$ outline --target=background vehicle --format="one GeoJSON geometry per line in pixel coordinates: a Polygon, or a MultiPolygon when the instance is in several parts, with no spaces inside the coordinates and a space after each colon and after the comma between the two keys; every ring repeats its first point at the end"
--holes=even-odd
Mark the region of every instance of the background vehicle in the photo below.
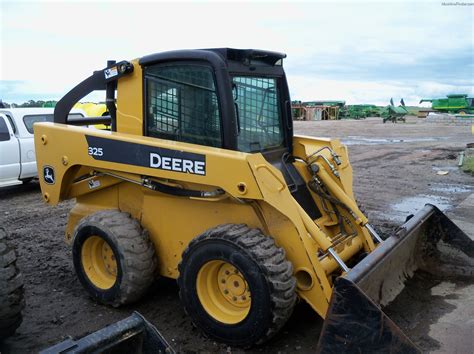
{"type": "Polygon", "coordinates": [[[474,114],[474,98],[470,97],[466,94],[451,94],[453,95],[448,95],[444,98],[440,98],[424,99],[420,100],[420,104],[424,102],[431,102],[433,110],[442,112],[451,113],[474,114]]]}
{"type": "MultiPolygon", "coordinates": [[[[109,114],[106,105],[103,103],[97,103],[88,102],[84,103],[76,103],[73,108],[81,109],[85,112],[87,116],[92,117],[97,117],[108,116],[109,114]]],[[[99,125],[94,125],[94,128],[99,129],[105,130],[110,129],[110,126],[103,124],[97,124],[99,125]]]]}
{"type": "Polygon", "coordinates": [[[398,107],[394,105],[393,99],[390,100],[390,105],[386,106],[384,110],[382,111],[381,115],[383,119],[383,123],[387,123],[385,122],[390,121],[393,123],[397,123],[397,121],[407,122],[405,116],[409,113],[405,105],[403,98],[400,100],[400,104],[398,107]]]}
{"type": "MultiPolygon", "coordinates": [[[[33,129],[33,124],[39,122],[52,122],[54,109],[50,108],[2,108],[0,111],[0,187],[4,187],[21,184],[30,180],[38,176],[35,153],[33,129]]],[[[70,114],[70,118],[81,118],[85,117],[85,113],[81,110],[73,109],[70,114]]]]}
{"type": "Polygon", "coordinates": [[[413,344],[384,314],[380,307],[391,302],[403,288],[405,280],[418,268],[441,273],[451,259],[463,273],[473,275],[472,241],[435,207],[429,205],[408,220],[395,234],[384,241],[370,225],[356,203],[352,189],[352,171],[346,147],[337,140],[293,135],[290,97],[283,66],[284,54],[258,50],[221,49],[187,50],[153,54],[133,61],[111,62],[75,87],[57,103],[54,123],[37,124],[35,138],[43,199],[53,205],[64,199],[76,198],[77,203],[70,213],[65,238],[72,245],[73,260],[78,278],[92,297],[102,303],[117,306],[138,300],[147,290],[156,274],[177,279],[183,306],[195,324],[211,337],[229,344],[247,347],[264,342],[276,334],[290,317],[297,298],[306,301],[325,321],[319,345],[321,351],[384,351],[395,348],[401,352],[416,351],[413,344]],[[67,115],[75,103],[94,90],[105,90],[110,117],[89,118],[82,123],[110,121],[112,133],[71,126],[67,115]],[[444,247],[454,251],[455,257],[443,257],[444,247]]]}

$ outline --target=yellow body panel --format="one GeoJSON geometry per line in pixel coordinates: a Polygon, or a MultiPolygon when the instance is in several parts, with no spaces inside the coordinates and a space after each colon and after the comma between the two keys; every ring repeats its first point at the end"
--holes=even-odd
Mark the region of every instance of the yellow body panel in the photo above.
{"type": "Polygon", "coordinates": [[[143,208],[142,225],[149,230],[157,250],[160,274],[177,279],[178,273],[177,266],[181,259],[181,254],[191,240],[205,231],[220,224],[233,223],[239,224],[244,223],[252,227],[262,228],[262,224],[253,211],[252,207],[247,204],[241,204],[230,199],[216,202],[173,197],[166,195],[157,196],[155,192],[145,192],[143,208]]]}
{"type": "Polygon", "coordinates": [[[134,135],[103,131],[52,123],[35,124],[35,146],[38,156],[37,162],[38,166],[50,165],[54,167],[58,185],[42,185],[43,196],[48,203],[55,204],[64,199],[68,199],[70,190],[73,186],[73,180],[77,178],[77,169],[84,165],[92,168],[103,169],[178,181],[182,183],[195,183],[215,187],[219,187],[235,197],[250,199],[261,199],[261,194],[247,162],[249,154],[222,149],[134,135]],[[108,139],[185,152],[202,154],[206,156],[207,171],[205,176],[157,169],[97,160],[88,154],[88,145],[84,135],[107,138],[108,139]],[[245,192],[240,191],[238,186],[244,182],[246,186],[245,192]],[[222,178],[230,174],[232,178],[222,178]],[[70,149],[64,148],[71,145],[70,149]]]}
{"type": "Polygon", "coordinates": [[[131,74],[124,77],[117,82],[117,131],[132,134],[139,135],[143,135],[143,98],[142,75],[142,70],[137,60],[133,60],[134,70],[131,74]]]}

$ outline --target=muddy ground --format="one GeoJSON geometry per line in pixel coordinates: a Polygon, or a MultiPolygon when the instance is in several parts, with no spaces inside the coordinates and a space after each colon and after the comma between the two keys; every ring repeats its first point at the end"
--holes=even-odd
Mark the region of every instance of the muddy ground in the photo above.
{"type": "MultiPolygon", "coordinates": [[[[17,248],[19,258],[18,263],[24,274],[27,304],[24,313],[24,320],[16,335],[7,340],[0,348],[1,353],[20,353],[37,351],[64,339],[67,335],[81,336],[125,317],[135,310],[141,311],[158,328],[178,351],[226,351],[232,349],[204,338],[185,315],[179,302],[175,281],[159,279],[144,300],[136,305],[116,309],[94,303],[82,288],[74,274],[70,250],[63,241],[63,232],[66,224],[67,214],[74,202],[69,201],[53,208],[42,203],[38,182],[33,182],[27,185],[0,190],[0,223],[10,234],[9,238],[17,248]]],[[[411,213],[422,207],[425,202],[431,202],[446,210],[451,209],[474,191],[474,178],[457,169],[457,153],[474,140],[469,128],[429,124],[420,119],[410,118],[406,124],[382,124],[380,117],[358,121],[295,122],[296,134],[341,138],[348,145],[354,172],[354,187],[357,198],[364,204],[372,222],[379,231],[387,235],[411,213]],[[447,175],[438,175],[437,171],[448,171],[447,175]]],[[[441,346],[436,339],[429,336],[430,325],[454,309],[442,296],[437,296],[432,305],[427,305],[426,297],[439,281],[425,274],[418,274],[412,290],[402,293],[409,305],[397,303],[388,310],[416,343],[426,351],[437,351],[441,346]]],[[[266,345],[253,350],[258,351],[280,352],[309,351],[315,349],[322,322],[305,303],[300,303],[279,336],[266,345]]],[[[462,289],[469,285],[458,281],[455,286],[462,289]]]]}

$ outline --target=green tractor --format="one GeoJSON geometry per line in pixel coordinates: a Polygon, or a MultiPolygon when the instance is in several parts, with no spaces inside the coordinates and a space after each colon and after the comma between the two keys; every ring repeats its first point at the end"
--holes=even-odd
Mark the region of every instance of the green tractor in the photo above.
{"type": "Polygon", "coordinates": [[[466,94],[453,94],[445,96],[447,98],[425,99],[420,100],[420,104],[424,102],[432,102],[432,109],[440,112],[449,113],[470,114],[474,114],[474,98],[470,97],[466,94]]]}
{"type": "Polygon", "coordinates": [[[393,99],[392,97],[389,104],[382,113],[381,116],[383,119],[383,123],[387,123],[385,122],[390,121],[393,123],[397,123],[399,121],[406,122],[406,120],[405,116],[409,113],[405,105],[403,98],[401,99],[400,104],[397,108],[394,104],[393,99]]]}
{"type": "Polygon", "coordinates": [[[340,117],[348,119],[363,119],[369,117],[375,117],[380,116],[379,110],[378,110],[377,106],[370,104],[360,104],[356,105],[349,105],[345,106],[341,113],[340,117]]]}

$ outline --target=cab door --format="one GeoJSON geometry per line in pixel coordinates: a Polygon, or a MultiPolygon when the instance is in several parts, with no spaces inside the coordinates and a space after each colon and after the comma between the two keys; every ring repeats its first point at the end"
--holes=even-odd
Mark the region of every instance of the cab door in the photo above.
{"type": "Polygon", "coordinates": [[[0,187],[8,186],[23,183],[18,179],[21,171],[19,142],[13,133],[12,128],[4,115],[0,114],[0,187]]]}

